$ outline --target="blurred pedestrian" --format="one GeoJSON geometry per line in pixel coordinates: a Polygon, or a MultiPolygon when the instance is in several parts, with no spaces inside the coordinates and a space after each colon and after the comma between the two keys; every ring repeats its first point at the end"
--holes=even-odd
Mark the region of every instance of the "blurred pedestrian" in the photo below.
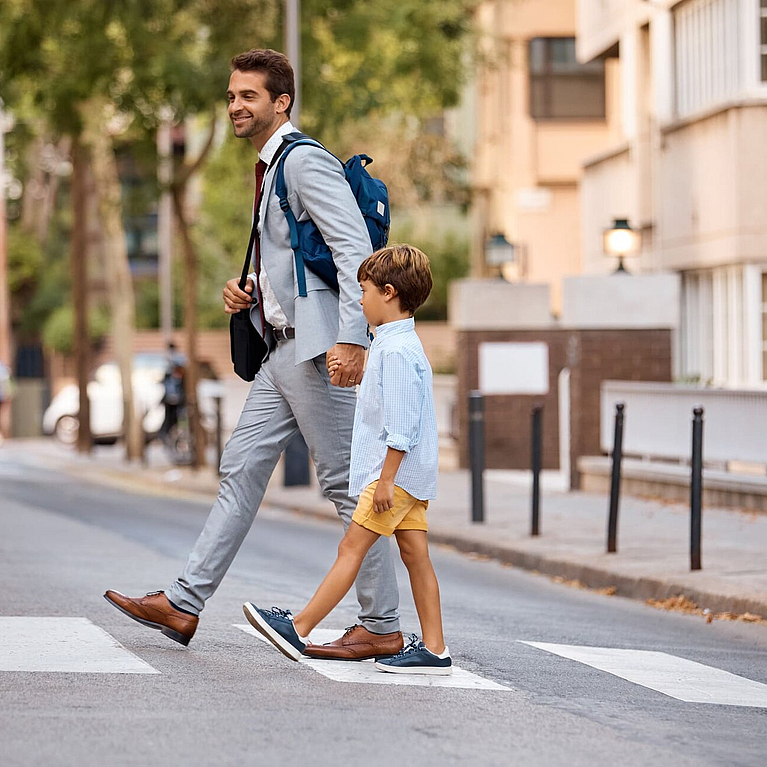
{"type": "Polygon", "coordinates": [[[178,422],[178,411],[185,406],[184,374],[185,370],[184,361],[178,354],[176,345],[171,342],[168,346],[168,362],[163,381],[164,391],[162,401],[165,411],[164,420],[160,432],[162,440],[168,445],[171,431],[178,422]]]}
{"type": "MultiPolygon", "coordinates": [[[[167,589],[135,599],[107,590],[106,600],[134,619],[187,646],[197,628],[199,613],[220,584],[256,516],[271,475],[284,448],[300,430],[309,447],[324,495],[333,502],[345,526],[349,525],[356,504],[349,494],[349,463],[357,384],[361,382],[368,339],[366,322],[359,303],[358,265],[372,252],[370,235],[340,162],[320,146],[296,146],[284,160],[288,207],[297,221],[312,220],[329,247],[337,272],[339,291],[333,290],[319,276],[306,271],[306,292],[298,289],[288,223],[275,192],[276,162],[289,142],[285,137],[296,132],[289,119],[295,91],[293,70],[285,56],[272,50],[252,50],[234,57],[227,95],[234,136],[248,139],[258,152],[251,253],[254,270],[241,290],[237,277],[228,282],[223,293],[226,313],[233,315],[246,310],[265,347],[264,356],[236,428],[222,455],[220,488],[216,502],[180,577],[167,589]],[[332,381],[326,365],[326,353],[338,361],[332,381]]],[[[360,623],[324,651],[323,656],[361,659],[396,653],[404,646],[399,626],[397,582],[386,538],[372,545],[356,581],[360,623]]]]}
{"type": "MultiPolygon", "coordinates": [[[[336,561],[306,607],[294,618],[288,609],[263,609],[250,602],[242,606],[249,623],[285,655],[297,661],[313,647],[308,641],[309,633],[340,603],[352,585],[367,551],[383,536],[395,535],[403,562],[407,567],[423,638],[412,635],[409,644],[392,657],[376,659],[376,668],[382,672],[433,675],[452,674],[452,660],[444,642],[438,582],[428,553],[426,513],[430,499],[435,499],[438,469],[438,440],[432,386],[432,371],[414,327],[413,313],[428,297],[433,283],[427,256],[413,246],[401,245],[380,250],[364,261],[357,272],[363,290],[362,306],[370,326],[377,328],[357,402],[351,453],[350,494],[359,495],[359,502],[339,549],[336,561]]],[[[340,362],[329,357],[329,371],[334,374],[340,362]]]]}

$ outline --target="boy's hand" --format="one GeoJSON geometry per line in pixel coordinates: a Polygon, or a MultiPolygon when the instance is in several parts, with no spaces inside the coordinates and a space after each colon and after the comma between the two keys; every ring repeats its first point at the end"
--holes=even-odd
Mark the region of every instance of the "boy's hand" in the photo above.
{"type": "Polygon", "coordinates": [[[391,510],[394,506],[394,490],[395,486],[393,481],[379,480],[374,493],[373,500],[373,505],[375,513],[382,513],[391,510]]]}
{"type": "Polygon", "coordinates": [[[327,369],[331,379],[331,383],[338,386],[338,381],[333,379],[338,378],[340,373],[341,363],[338,357],[332,354],[328,353],[326,360],[327,369]]]}

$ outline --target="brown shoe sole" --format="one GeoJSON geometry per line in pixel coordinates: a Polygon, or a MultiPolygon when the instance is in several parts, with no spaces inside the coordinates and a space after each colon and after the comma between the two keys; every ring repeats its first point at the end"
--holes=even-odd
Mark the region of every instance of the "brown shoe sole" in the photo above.
{"type": "Polygon", "coordinates": [[[315,655],[308,652],[308,646],[304,653],[306,657],[317,660],[341,661],[356,662],[373,659],[376,661],[392,657],[397,654],[396,652],[384,654],[366,655],[358,657],[337,657],[329,655],[315,655]]]}
{"type": "Polygon", "coordinates": [[[188,646],[191,638],[184,635],[161,624],[152,622],[138,617],[128,611],[105,595],[104,596],[105,600],[111,605],[135,621],[145,626],[161,631],[162,634],[184,646],[188,646]]]}

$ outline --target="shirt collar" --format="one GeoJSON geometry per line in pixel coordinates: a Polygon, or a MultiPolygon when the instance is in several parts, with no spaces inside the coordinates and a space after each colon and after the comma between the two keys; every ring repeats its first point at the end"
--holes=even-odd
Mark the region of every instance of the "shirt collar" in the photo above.
{"type": "Polygon", "coordinates": [[[414,317],[408,318],[383,324],[376,328],[376,340],[414,330],[414,317]]]}
{"type": "Polygon", "coordinates": [[[267,165],[271,164],[275,154],[281,145],[283,136],[296,131],[296,129],[289,120],[277,129],[267,141],[259,154],[259,160],[263,160],[267,165]]]}

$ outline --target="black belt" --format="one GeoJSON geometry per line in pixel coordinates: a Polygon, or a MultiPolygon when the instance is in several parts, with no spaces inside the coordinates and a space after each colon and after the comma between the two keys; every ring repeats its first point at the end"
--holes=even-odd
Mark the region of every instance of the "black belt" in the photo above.
{"type": "Polygon", "coordinates": [[[286,340],[295,339],[295,329],[292,327],[285,327],[283,328],[272,328],[273,333],[274,337],[277,342],[281,342],[286,340]]]}

